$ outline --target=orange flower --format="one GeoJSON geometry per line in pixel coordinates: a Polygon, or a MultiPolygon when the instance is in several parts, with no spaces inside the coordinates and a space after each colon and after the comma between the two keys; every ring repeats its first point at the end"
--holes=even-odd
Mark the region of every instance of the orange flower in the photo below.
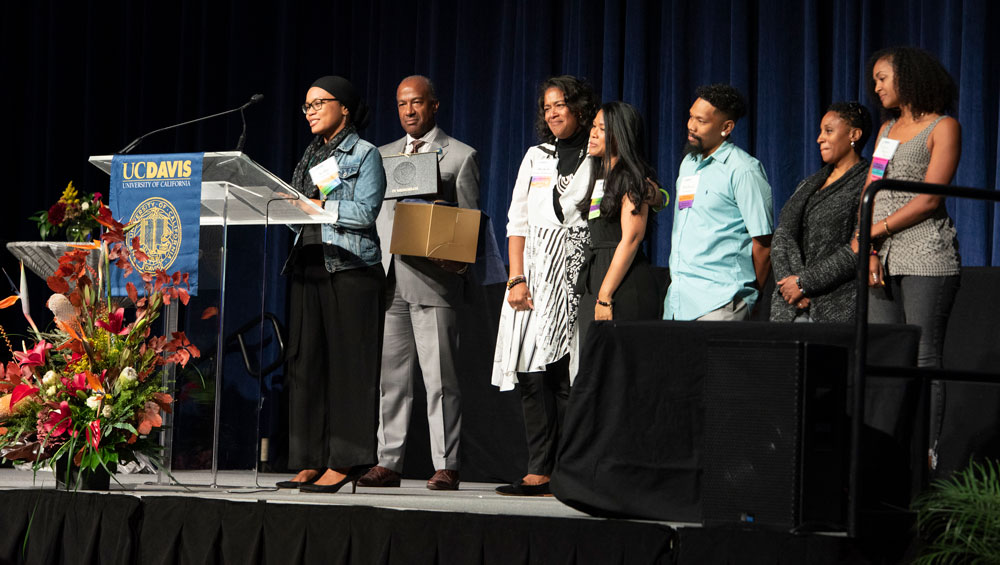
{"type": "Polygon", "coordinates": [[[139,414],[140,420],[136,430],[142,435],[148,435],[151,431],[153,427],[158,427],[162,426],[162,418],[160,414],[160,405],[155,402],[150,401],[145,404],[144,410],[139,414]]]}

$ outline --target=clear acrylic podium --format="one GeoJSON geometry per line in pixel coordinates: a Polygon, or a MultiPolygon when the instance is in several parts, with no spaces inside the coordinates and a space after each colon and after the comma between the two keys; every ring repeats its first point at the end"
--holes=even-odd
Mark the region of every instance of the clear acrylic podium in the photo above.
{"type": "MultiPolygon", "coordinates": [[[[212,442],[212,487],[218,487],[220,420],[222,410],[224,363],[226,342],[225,323],[227,285],[235,285],[241,282],[226,280],[229,226],[263,226],[264,240],[259,248],[263,256],[259,258],[240,256],[243,261],[259,260],[261,280],[260,313],[263,334],[264,310],[264,295],[268,277],[278,275],[266,271],[267,230],[270,225],[295,225],[333,222],[327,212],[241,152],[206,152],[203,159],[200,220],[201,228],[199,270],[199,289],[218,290],[215,343],[203,345],[191,339],[203,352],[215,345],[215,385],[212,442]],[[218,236],[206,237],[208,226],[221,232],[218,236]]],[[[255,406],[255,451],[257,455],[254,465],[255,485],[260,464],[260,445],[259,434],[263,384],[265,375],[260,375],[255,406]]],[[[178,319],[178,303],[171,303],[163,312],[165,333],[176,330],[178,319]]],[[[172,455],[172,432],[162,434],[164,445],[164,464],[170,469],[172,455]]],[[[112,155],[90,157],[89,161],[110,175],[112,155]]],[[[175,367],[164,375],[164,384],[170,391],[175,389],[175,367]]],[[[264,338],[261,338],[258,367],[263,367],[264,338]]],[[[243,303],[232,307],[247,310],[251,306],[243,303]]],[[[166,482],[161,471],[160,482],[166,482]]]]}

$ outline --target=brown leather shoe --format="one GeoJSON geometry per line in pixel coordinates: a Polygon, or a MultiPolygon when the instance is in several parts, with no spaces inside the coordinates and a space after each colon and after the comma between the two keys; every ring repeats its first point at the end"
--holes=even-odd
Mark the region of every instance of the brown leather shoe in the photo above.
{"type": "Polygon", "coordinates": [[[357,481],[357,485],[365,487],[399,487],[401,483],[401,474],[385,467],[379,466],[374,466],[357,481]]]}
{"type": "Polygon", "coordinates": [[[455,470],[442,469],[437,471],[427,483],[427,488],[431,490],[458,490],[460,482],[459,472],[455,470]]]}

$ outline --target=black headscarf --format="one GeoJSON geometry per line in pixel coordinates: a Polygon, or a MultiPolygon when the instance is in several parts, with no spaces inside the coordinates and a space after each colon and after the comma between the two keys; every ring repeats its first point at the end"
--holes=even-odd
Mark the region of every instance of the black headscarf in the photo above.
{"type": "Polygon", "coordinates": [[[328,75],[318,79],[310,86],[321,88],[335,97],[342,105],[348,109],[351,123],[359,130],[364,129],[368,122],[368,107],[352,83],[341,76],[328,75]]]}

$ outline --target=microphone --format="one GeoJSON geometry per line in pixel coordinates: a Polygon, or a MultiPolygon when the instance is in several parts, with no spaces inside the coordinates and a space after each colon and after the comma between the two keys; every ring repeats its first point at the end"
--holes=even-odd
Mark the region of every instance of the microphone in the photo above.
{"type": "MultiPolygon", "coordinates": [[[[137,146],[147,137],[154,134],[199,122],[239,111],[241,112],[251,105],[259,101],[263,98],[263,94],[254,94],[248,102],[239,107],[203,117],[151,131],[137,138],[117,153],[122,154],[127,154],[137,146]]],[[[245,121],[244,123],[244,134],[245,132],[245,121]]]]}
{"type": "Polygon", "coordinates": [[[242,152],[246,139],[246,122],[243,110],[253,104],[257,103],[263,98],[263,94],[254,94],[249,101],[240,108],[240,112],[242,123],[242,130],[236,149],[237,152],[242,152]]]}

